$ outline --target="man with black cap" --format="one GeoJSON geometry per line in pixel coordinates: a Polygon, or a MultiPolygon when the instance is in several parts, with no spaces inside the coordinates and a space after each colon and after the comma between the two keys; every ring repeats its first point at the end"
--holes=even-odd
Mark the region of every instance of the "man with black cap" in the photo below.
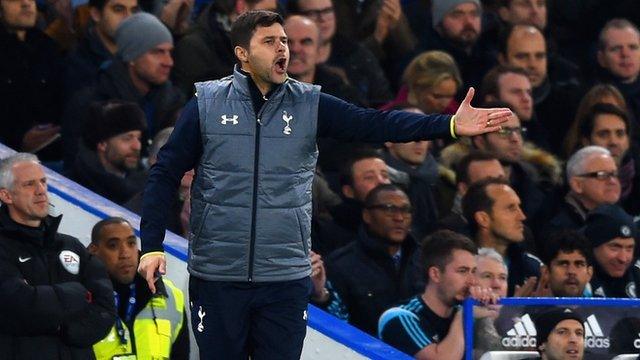
{"type": "Polygon", "coordinates": [[[89,115],[92,120],[92,124],[87,124],[83,130],[82,139],[76,159],[68,176],[75,181],[95,192],[119,204],[123,204],[143,189],[146,178],[146,172],[140,164],[141,138],[146,126],[144,112],[134,103],[117,100],[93,103],[89,110],[89,115]]]}
{"type": "Polygon", "coordinates": [[[584,356],[585,332],[583,320],[578,314],[567,308],[555,308],[540,314],[534,319],[537,333],[537,348],[540,354],[540,359],[545,360],[555,360],[570,359],[581,360],[584,356]]]}
{"type": "Polygon", "coordinates": [[[591,212],[587,218],[585,227],[581,230],[589,240],[593,248],[594,264],[594,272],[591,284],[594,297],[609,297],[636,298],[636,289],[640,280],[640,268],[638,264],[633,265],[635,258],[635,239],[637,235],[637,230],[632,217],[617,205],[602,205],[591,212]]]}
{"type": "Polygon", "coordinates": [[[170,32],[156,17],[147,13],[138,13],[123,20],[116,30],[115,37],[117,48],[116,58],[111,62],[105,64],[99,75],[96,85],[76,93],[66,108],[62,129],[65,147],[65,169],[69,169],[78,151],[78,143],[84,122],[92,122],[87,112],[87,106],[95,101],[119,99],[137,103],[146,115],[148,127],[143,135],[144,139],[153,137],[157,131],[173,124],[177,113],[183,104],[182,94],[168,81],[173,64],[172,53],[173,49],[173,40],[170,32]]]}

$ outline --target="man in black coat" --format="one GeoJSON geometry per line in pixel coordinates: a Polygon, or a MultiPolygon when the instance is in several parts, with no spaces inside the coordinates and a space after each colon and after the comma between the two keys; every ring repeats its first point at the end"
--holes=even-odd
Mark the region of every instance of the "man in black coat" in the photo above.
{"type": "Polygon", "coordinates": [[[69,172],[68,177],[98,194],[118,204],[123,204],[131,199],[143,189],[146,178],[146,172],[141,163],[141,138],[146,126],[143,112],[135,103],[114,100],[92,104],[88,116],[93,120],[92,124],[85,126],[81,144],[75,161],[69,172]]]}
{"type": "Polygon", "coordinates": [[[414,255],[418,243],[409,233],[412,220],[411,204],[406,194],[395,185],[383,184],[373,189],[366,198],[362,212],[363,225],[358,230],[357,238],[348,245],[334,252],[327,261],[327,270],[329,279],[345,305],[349,315],[349,323],[373,335],[376,334],[378,318],[384,311],[395,303],[419,291],[416,276],[418,272],[414,255]]]}
{"type": "Polygon", "coordinates": [[[0,142],[19,151],[37,152],[40,148],[39,154],[43,160],[60,160],[62,153],[60,143],[46,146],[59,136],[60,129],[59,124],[62,113],[63,93],[62,64],[54,42],[45,34],[35,27],[37,13],[35,0],[18,1],[2,0],[0,4],[0,47],[2,54],[0,58],[0,112],[2,119],[0,130],[0,142]]]}
{"type": "Polygon", "coordinates": [[[3,359],[93,359],[92,345],[105,336],[113,324],[115,317],[112,285],[101,262],[87,253],[84,247],[77,239],[57,232],[61,217],[48,216],[49,202],[47,191],[47,181],[42,167],[33,154],[19,153],[3,160],[0,164],[0,200],[4,204],[0,208],[0,308],[0,347],[3,359]]]}

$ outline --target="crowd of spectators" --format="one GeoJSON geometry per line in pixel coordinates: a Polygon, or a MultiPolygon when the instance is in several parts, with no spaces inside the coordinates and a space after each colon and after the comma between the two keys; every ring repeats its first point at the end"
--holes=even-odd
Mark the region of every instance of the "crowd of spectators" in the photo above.
{"type": "MultiPolygon", "coordinates": [[[[290,0],[218,0],[197,4],[190,0],[89,0],[85,4],[64,0],[0,0],[0,117],[0,142],[19,151],[34,153],[43,163],[118,204],[138,212],[146,176],[188,99],[194,95],[194,83],[230,76],[236,61],[229,34],[231,24],[242,12],[267,9],[284,14],[290,53],[288,75],[294,79],[323,86],[321,91],[361,106],[429,113],[454,113],[471,85],[476,91],[474,106],[511,108],[513,115],[497,132],[452,141],[364,144],[318,138],[319,157],[313,191],[314,209],[312,232],[314,303],[355,326],[414,355],[435,358],[444,350],[461,355],[460,316],[454,305],[470,295],[491,304],[493,296],[542,296],[635,297],[639,282],[636,220],[640,213],[640,3],[634,0],[290,0]]],[[[193,171],[184,176],[170,230],[189,236],[189,189],[193,171]]],[[[491,307],[480,318],[495,318],[491,307]]]]}

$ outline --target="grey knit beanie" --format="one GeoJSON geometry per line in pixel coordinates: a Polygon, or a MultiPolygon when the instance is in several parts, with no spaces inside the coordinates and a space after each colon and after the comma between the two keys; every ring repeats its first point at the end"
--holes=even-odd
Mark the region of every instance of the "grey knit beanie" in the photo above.
{"type": "Polygon", "coordinates": [[[478,9],[481,10],[481,4],[479,0],[432,0],[432,25],[434,28],[441,22],[445,15],[449,12],[455,7],[461,4],[466,3],[472,3],[478,6],[478,9]]]}
{"type": "Polygon", "coordinates": [[[169,43],[173,44],[173,39],[171,33],[159,19],[148,13],[141,12],[133,15],[121,22],[116,31],[115,37],[116,41],[118,55],[125,61],[131,61],[136,59],[148,51],[163,43],[169,43]]]}

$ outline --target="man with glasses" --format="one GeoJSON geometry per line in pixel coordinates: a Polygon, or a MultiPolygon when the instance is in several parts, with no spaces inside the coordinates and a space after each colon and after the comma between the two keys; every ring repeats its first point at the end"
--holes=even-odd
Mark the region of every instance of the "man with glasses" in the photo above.
{"type": "Polygon", "coordinates": [[[601,103],[593,105],[581,122],[579,129],[579,137],[583,145],[596,145],[608,148],[618,167],[621,190],[620,204],[626,211],[633,215],[640,215],[640,202],[636,200],[640,197],[640,154],[635,150],[638,144],[632,144],[630,136],[631,119],[626,111],[614,105],[601,103]]]}
{"type": "Polygon", "coordinates": [[[579,150],[568,160],[566,172],[569,191],[556,213],[551,219],[542,233],[545,237],[563,229],[578,229],[584,225],[588,212],[600,205],[617,203],[621,193],[621,186],[618,177],[618,170],[615,162],[609,150],[599,146],[588,146],[579,150]]]}
{"type": "Polygon", "coordinates": [[[412,280],[416,276],[412,260],[417,247],[417,240],[408,233],[412,222],[412,209],[410,201],[405,192],[395,185],[383,184],[371,190],[365,200],[362,212],[362,223],[355,239],[348,245],[332,253],[327,262],[328,277],[347,309],[350,323],[374,336],[377,329],[377,320],[384,310],[401,300],[409,297],[419,291],[412,280]]]}
{"type": "Polygon", "coordinates": [[[636,259],[635,252],[635,243],[638,232],[632,217],[625,212],[622,208],[616,205],[602,205],[592,211],[587,218],[585,226],[581,230],[590,242],[593,248],[594,266],[593,276],[591,280],[591,286],[594,297],[610,297],[637,298],[637,290],[640,280],[640,268],[637,264],[633,265],[636,259]]]}

